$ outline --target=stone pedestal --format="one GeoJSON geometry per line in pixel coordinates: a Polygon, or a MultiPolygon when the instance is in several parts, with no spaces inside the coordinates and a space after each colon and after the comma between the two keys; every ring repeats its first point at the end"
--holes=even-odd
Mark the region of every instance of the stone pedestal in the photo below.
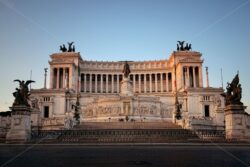
{"type": "Polygon", "coordinates": [[[39,109],[35,108],[33,108],[31,112],[31,126],[32,130],[38,131],[39,127],[41,126],[41,122],[40,113],[39,109]]]}
{"type": "Polygon", "coordinates": [[[12,110],[11,121],[11,127],[8,133],[7,132],[6,141],[8,143],[16,142],[21,143],[30,140],[31,134],[31,124],[30,107],[28,107],[24,105],[17,105],[19,106],[14,106],[10,108],[12,110]]]}
{"type": "Polygon", "coordinates": [[[130,78],[123,78],[122,82],[121,83],[121,90],[120,95],[123,96],[133,96],[133,91],[132,82],[128,79],[130,78]]]}
{"type": "Polygon", "coordinates": [[[244,139],[246,127],[244,119],[244,113],[245,107],[242,105],[227,105],[225,109],[225,125],[226,135],[226,139],[244,139]]]}

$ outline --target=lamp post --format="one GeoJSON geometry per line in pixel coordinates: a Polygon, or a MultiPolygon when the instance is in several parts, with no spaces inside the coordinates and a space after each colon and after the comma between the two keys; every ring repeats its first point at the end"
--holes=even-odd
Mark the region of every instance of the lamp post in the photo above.
{"type": "Polygon", "coordinates": [[[76,125],[79,125],[80,123],[80,110],[79,112],[80,108],[79,96],[81,95],[77,94],[77,98],[75,106],[75,111],[74,116],[76,123],[76,125]]]}
{"type": "Polygon", "coordinates": [[[174,85],[175,83],[175,119],[180,120],[182,118],[180,109],[180,105],[178,99],[177,83],[176,74],[176,57],[174,52],[174,68],[175,80],[174,85]]]}
{"type": "Polygon", "coordinates": [[[175,106],[175,117],[178,121],[179,120],[183,117],[181,115],[180,104],[179,103],[177,94],[176,93],[175,106]]]}

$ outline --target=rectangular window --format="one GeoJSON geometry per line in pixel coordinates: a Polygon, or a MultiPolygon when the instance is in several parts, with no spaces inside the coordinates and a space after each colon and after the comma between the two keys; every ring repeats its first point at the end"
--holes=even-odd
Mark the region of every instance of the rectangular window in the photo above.
{"type": "Polygon", "coordinates": [[[205,117],[209,117],[210,116],[209,109],[209,105],[205,105],[204,108],[205,113],[205,117]]]}
{"type": "Polygon", "coordinates": [[[49,106],[44,106],[44,118],[49,118],[49,106]]]}

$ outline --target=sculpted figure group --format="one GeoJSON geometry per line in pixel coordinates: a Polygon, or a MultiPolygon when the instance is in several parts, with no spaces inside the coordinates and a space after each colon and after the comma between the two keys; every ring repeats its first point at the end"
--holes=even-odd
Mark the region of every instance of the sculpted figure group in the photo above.
{"type": "Polygon", "coordinates": [[[227,89],[226,93],[224,93],[221,95],[225,97],[225,105],[233,105],[231,104],[236,105],[234,104],[238,105],[242,105],[243,103],[241,101],[242,95],[242,91],[241,84],[239,84],[239,75],[237,74],[234,78],[231,83],[227,83],[227,88],[225,89],[227,89]]]}
{"type": "Polygon", "coordinates": [[[124,65],[123,72],[125,78],[128,78],[129,74],[131,73],[129,65],[127,61],[126,61],[124,65]]]}
{"type": "Polygon", "coordinates": [[[185,41],[176,41],[178,42],[177,47],[177,51],[188,51],[192,49],[191,44],[186,43],[186,44],[185,48],[184,45],[185,41]]]}
{"type": "Polygon", "coordinates": [[[63,43],[63,45],[60,45],[60,50],[63,52],[75,52],[75,46],[72,44],[75,42],[68,42],[68,50],[63,43]]]}
{"type": "Polygon", "coordinates": [[[23,79],[22,81],[17,79],[13,81],[15,82],[19,82],[19,88],[16,88],[16,92],[13,93],[13,95],[15,98],[13,105],[13,106],[20,105],[30,106],[29,102],[28,102],[30,94],[28,87],[29,84],[33,82],[34,82],[36,81],[28,80],[25,82],[23,79]]]}

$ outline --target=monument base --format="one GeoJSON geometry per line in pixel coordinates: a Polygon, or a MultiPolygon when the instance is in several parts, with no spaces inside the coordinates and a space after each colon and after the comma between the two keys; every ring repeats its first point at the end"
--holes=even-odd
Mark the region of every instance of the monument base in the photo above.
{"type": "Polygon", "coordinates": [[[15,142],[20,143],[29,141],[31,136],[31,128],[30,107],[28,107],[24,105],[17,105],[19,106],[14,106],[10,108],[12,110],[11,119],[11,128],[7,134],[6,137],[6,141],[7,143],[11,143],[15,142]]]}
{"type": "Polygon", "coordinates": [[[227,105],[225,109],[225,122],[226,138],[229,139],[235,139],[240,140],[245,138],[246,124],[244,118],[245,114],[245,111],[244,111],[246,107],[242,105],[227,105]]]}
{"type": "Polygon", "coordinates": [[[133,96],[133,91],[132,82],[128,79],[130,78],[123,78],[123,80],[121,82],[121,91],[120,95],[123,96],[133,96]]]}

